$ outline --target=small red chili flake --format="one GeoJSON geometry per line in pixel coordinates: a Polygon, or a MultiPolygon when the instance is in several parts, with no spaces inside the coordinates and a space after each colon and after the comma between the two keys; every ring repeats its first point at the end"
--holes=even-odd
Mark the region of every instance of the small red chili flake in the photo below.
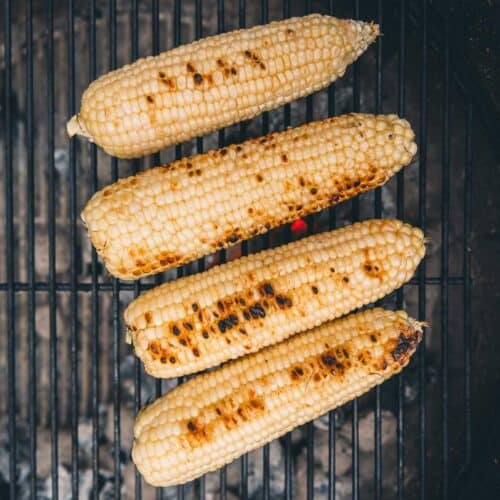
{"type": "Polygon", "coordinates": [[[307,223],[302,219],[296,219],[291,225],[291,229],[293,233],[303,233],[307,231],[307,223]]]}

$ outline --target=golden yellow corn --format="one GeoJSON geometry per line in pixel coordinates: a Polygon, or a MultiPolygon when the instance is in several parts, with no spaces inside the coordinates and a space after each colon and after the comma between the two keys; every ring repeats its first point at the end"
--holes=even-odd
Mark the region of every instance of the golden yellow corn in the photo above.
{"type": "Polygon", "coordinates": [[[136,157],[155,152],[163,148],[252,117],[323,88],[345,73],[346,67],[356,59],[378,35],[378,26],[354,20],[342,20],[322,15],[311,15],[210,37],[156,56],[144,58],[101,77],[90,85],[83,95],[80,112],[68,122],[67,129],[70,136],[81,133],[112,155],[125,158],[136,157]]]}
{"type": "Polygon", "coordinates": [[[354,309],[383,297],[410,279],[425,252],[423,232],[399,221],[375,219],[363,222],[338,230],[312,236],[284,246],[268,250],[215,267],[205,272],[166,283],[143,294],[130,304],[125,312],[125,322],[137,356],[143,361],[147,372],[155,377],[173,377],[195,372],[250,353],[345,314],[354,309]]]}
{"type": "Polygon", "coordinates": [[[218,468],[245,453],[281,436],[296,427],[360,395],[399,372],[406,365],[421,339],[424,324],[411,319],[402,311],[394,312],[378,308],[351,315],[326,324],[257,353],[228,364],[214,371],[197,376],[173,390],[141,411],[135,422],[132,459],[147,482],[155,486],[164,486],[184,483],[218,468]]]}
{"type": "Polygon", "coordinates": [[[408,122],[393,115],[350,114],[317,122],[174,162],[169,165],[148,170],[135,176],[120,180],[95,194],[83,211],[82,217],[88,228],[90,238],[110,273],[122,279],[134,279],[180,265],[278,226],[381,185],[411,160],[416,151],[413,132],[408,122]]]}

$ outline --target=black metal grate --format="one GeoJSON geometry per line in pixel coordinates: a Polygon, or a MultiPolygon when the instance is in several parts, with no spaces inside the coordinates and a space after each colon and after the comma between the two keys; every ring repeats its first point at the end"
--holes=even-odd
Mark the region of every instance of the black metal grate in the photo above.
{"type": "MultiPolygon", "coordinates": [[[[61,498],[61,464],[67,466],[70,488],[63,496],[77,498],[83,487],[82,469],[91,469],[92,498],[101,497],[104,483],[112,483],[111,498],[151,498],[151,492],[137,473],[130,489],[128,449],[121,444],[131,435],[130,422],[120,421],[128,403],[136,413],[145,402],[141,396],[152,385],[136,358],[133,363],[133,401],[125,402],[123,362],[129,352],[123,344],[121,316],[124,303],[163,280],[199,271],[218,262],[293,239],[290,226],[162,276],[131,284],[109,278],[88,243],[77,216],[87,198],[103,184],[160,162],[301,122],[348,111],[395,112],[409,118],[417,132],[418,160],[385,186],[341,206],[306,218],[309,234],[366,217],[396,216],[420,226],[431,236],[430,253],[413,280],[384,303],[407,308],[413,315],[431,320],[433,328],[407,371],[392,381],[327,416],[326,490],[316,470],[315,424],[298,431],[306,459],[305,487],[300,489],[307,498],[449,498],[456,482],[471,461],[471,296],[470,263],[472,150],[474,139],[472,98],[452,71],[450,55],[454,25],[449,4],[440,11],[433,1],[302,2],[263,0],[256,7],[255,2],[214,0],[209,2],[92,0],[59,2],[26,0],[20,3],[4,0],[3,19],[3,148],[4,220],[5,266],[0,272],[0,297],[4,330],[0,343],[5,384],[1,391],[0,415],[7,413],[9,467],[6,494],[15,499],[23,489],[31,499],[40,492],[40,472],[50,461],[49,498],[61,498]],[[315,11],[341,16],[376,20],[385,34],[341,80],[322,92],[252,120],[145,159],[128,162],[107,157],[93,145],[67,140],[63,130],[66,119],[74,114],[83,88],[100,74],[132,60],[217,32],[315,11]],[[362,414],[374,413],[372,458],[360,452],[359,420],[362,414]],[[347,427],[351,426],[351,468],[340,477],[336,472],[337,458],[346,453],[338,439],[339,425],[347,427]],[[387,459],[383,436],[383,408],[392,411],[396,424],[390,443],[396,460],[387,459]],[[86,420],[90,429],[90,463],[82,455],[81,421],[86,420]],[[50,456],[41,455],[40,433],[49,428],[50,456]],[[68,456],[58,441],[64,430],[70,436],[68,456]],[[102,422],[102,405],[108,405],[108,421],[102,422]],[[48,322],[40,324],[40,309],[46,310],[48,322]],[[26,475],[21,474],[20,463],[27,463],[26,475]],[[345,474],[350,475],[350,489],[346,490],[345,474]],[[113,429],[103,438],[105,425],[113,429]]],[[[176,490],[177,498],[249,498],[249,456],[240,458],[238,485],[228,484],[228,467],[176,490]],[[219,480],[218,494],[211,485],[219,480]]],[[[290,433],[281,440],[283,453],[281,497],[298,498],[297,440],[290,433]]],[[[252,498],[278,498],[271,488],[272,449],[267,445],[262,452],[262,481],[252,498]]],[[[156,380],[152,395],[160,395],[171,386],[156,380]]],[[[173,490],[156,490],[156,498],[174,498],[173,490]]]]}

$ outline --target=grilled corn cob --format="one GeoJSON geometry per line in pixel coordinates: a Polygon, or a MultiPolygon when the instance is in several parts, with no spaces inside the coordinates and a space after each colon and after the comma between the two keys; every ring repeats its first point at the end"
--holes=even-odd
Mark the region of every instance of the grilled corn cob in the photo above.
{"type": "Polygon", "coordinates": [[[303,126],[177,161],[167,166],[154,168],[110,185],[93,196],[81,215],[88,228],[90,238],[111,274],[122,279],[134,279],[180,265],[268,230],[381,185],[404,165],[409,163],[416,151],[413,132],[408,122],[393,115],[378,115],[353,114],[311,123],[303,126]]]}
{"type": "Polygon", "coordinates": [[[173,377],[195,372],[258,350],[267,345],[278,342],[300,331],[304,331],[382,297],[400,286],[412,276],[425,251],[423,234],[420,230],[398,221],[376,219],[363,222],[338,230],[312,236],[287,245],[242,258],[201,273],[166,283],[143,294],[130,304],[125,312],[125,322],[137,356],[143,361],[147,372],[155,377],[173,377]]]}
{"type": "Polygon", "coordinates": [[[81,133],[113,155],[125,158],[135,157],[158,151],[163,148],[255,116],[260,113],[321,89],[345,73],[346,67],[362,53],[378,34],[378,26],[351,20],[340,20],[329,16],[310,15],[207,38],[153,57],[146,58],[104,75],[90,85],[83,95],[80,112],[68,122],[67,129],[70,136],[81,133]]]}
{"type": "Polygon", "coordinates": [[[406,365],[421,339],[424,324],[411,319],[402,311],[393,312],[378,308],[348,316],[326,324],[257,353],[238,360],[211,372],[197,376],[172,391],[141,411],[135,422],[132,459],[147,482],[157,487],[184,483],[220,467],[241,455],[266,443],[342,404],[360,395],[399,372],[406,365]]]}

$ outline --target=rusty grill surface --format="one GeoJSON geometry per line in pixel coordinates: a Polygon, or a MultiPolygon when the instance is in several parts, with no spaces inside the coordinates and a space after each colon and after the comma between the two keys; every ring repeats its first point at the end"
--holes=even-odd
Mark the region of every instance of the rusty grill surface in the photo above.
{"type": "Polygon", "coordinates": [[[471,459],[471,286],[470,269],[471,207],[473,151],[482,126],[474,113],[473,99],[454,71],[450,57],[456,12],[435,2],[402,0],[306,2],[276,1],[206,1],[71,0],[65,1],[3,1],[2,127],[0,132],[3,200],[0,204],[4,258],[0,271],[1,359],[0,414],[3,461],[0,467],[0,496],[31,498],[240,498],[450,498],[471,459]],[[429,238],[428,255],[409,284],[381,302],[388,307],[404,307],[412,316],[432,324],[409,367],[399,376],[357,400],[214,473],[181,487],[154,490],[142,482],[129,458],[133,417],[142,405],[173,387],[177,382],[153,380],[146,375],[124,341],[123,309],[135,295],[161,282],[209,268],[218,263],[317,232],[375,216],[396,217],[421,227],[429,238]],[[110,278],[89,243],[78,214],[91,194],[113,180],[173,159],[348,111],[397,113],[407,118],[417,132],[418,158],[383,187],[350,201],[183,267],[133,284],[110,278]],[[67,140],[64,122],[76,112],[83,89],[100,74],[133,60],[211,34],[310,12],[318,12],[377,21],[383,34],[338,82],[321,92],[251,120],[141,160],[115,160],[84,140],[67,140]]]}

